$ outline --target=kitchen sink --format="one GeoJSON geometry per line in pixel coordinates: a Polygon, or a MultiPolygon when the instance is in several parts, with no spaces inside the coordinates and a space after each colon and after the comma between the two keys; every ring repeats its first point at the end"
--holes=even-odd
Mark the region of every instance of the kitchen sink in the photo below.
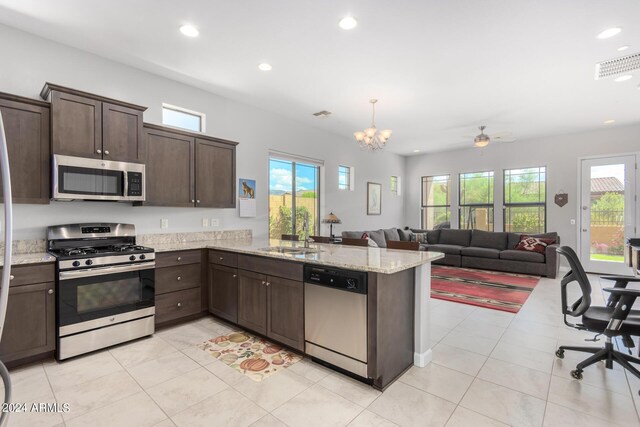
{"type": "Polygon", "coordinates": [[[293,247],[274,246],[261,249],[261,251],[270,252],[274,252],[284,254],[299,254],[318,253],[322,250],[315,248],[293,247]]]}

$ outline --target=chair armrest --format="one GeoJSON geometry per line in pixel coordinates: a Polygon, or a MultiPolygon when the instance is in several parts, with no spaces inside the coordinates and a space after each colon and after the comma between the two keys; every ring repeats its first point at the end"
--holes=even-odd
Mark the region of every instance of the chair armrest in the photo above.
{"type": "Polygon", "coordinates": [[[636,298],[636,297],[640,297],[640,290],[634,289],[612,288],[603,288],[603,290],[610,293],[614,295],[625,296],[630,296],[636,298]]]}
{"type": "MultiPolygon", "coordinates": [[[[629,282],[640,282],[640,278],[633,277],[627,276],[601,276],[601,279],[615,281],[614,289],[618,289],[625,288],[629,282]]],[[[607,307],[615,307],[621,295],[612,293],[609,297],[606,304],[607,307]]]]}
{"type": "Polygon", "coordinates": [[[602,276],[599,278],[607,280],[614,281],[615,281],[617,285],[618,282],[623,283],[626,285],[626,283],[633,282],[640,282],[640,277],[624,276],[602,276]]]}

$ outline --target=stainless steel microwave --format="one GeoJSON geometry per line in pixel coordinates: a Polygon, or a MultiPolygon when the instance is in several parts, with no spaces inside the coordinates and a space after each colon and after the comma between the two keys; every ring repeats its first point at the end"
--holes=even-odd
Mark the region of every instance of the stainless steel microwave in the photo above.
{"type": "Polygon", "coordinates": [[[87,200],[110,201],[145,201],[145,165],[141,164],[58,155],[53,155],[52,180],[53,185],[52,196],[53,200],[87,200]]]}

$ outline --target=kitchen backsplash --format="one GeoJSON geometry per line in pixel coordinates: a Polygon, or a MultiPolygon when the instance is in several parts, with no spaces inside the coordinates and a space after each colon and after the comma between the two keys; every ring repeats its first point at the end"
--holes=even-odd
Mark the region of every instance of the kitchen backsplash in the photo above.
{"type": "Polygon", "coordinates": [[[172,233],[146,234],[141,234],[137,236],[136,242],[140,245],[152,247],[156,244],[166,244],[191,242],[226,239],[237,239],[252,238],[252,231],[249,229],[242,229],[240,230],[228,230],[216,231],[194,232],[172,233]]]}

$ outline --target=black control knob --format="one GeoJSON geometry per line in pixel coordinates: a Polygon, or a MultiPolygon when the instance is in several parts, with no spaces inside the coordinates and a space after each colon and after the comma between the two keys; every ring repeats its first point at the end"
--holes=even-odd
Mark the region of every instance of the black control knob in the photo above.
{"type": "Polygon", "coordinates": [[[139,259],[143,260],[147,258],[146,257],[144,254],[141,254],[139,257],[139,259]]]}
{"type": "Polygon", "coordinates": [[[72,265],[75,267],[76,267],[80,266],[80,262],[78,261],[73,261],[72,265]]]}
{"type": "Polygon", "coordinates": [[[131,255],[129,258],[129,260],[133,261],[137,260],[136,259],[135,255],[131,255]]]}
{"type": "Polygon", "coordinates": [[[350,278],[349,277],[346,281],[347,285],[347,289],[355,289],[357,285],[355,280],[350,278]]]}
{"type": "Polygon", "coordinates": [[[86,266],[87,265],[91,265],[93,264],[93,260],[89,259],[85,261],[86,266]]]}

